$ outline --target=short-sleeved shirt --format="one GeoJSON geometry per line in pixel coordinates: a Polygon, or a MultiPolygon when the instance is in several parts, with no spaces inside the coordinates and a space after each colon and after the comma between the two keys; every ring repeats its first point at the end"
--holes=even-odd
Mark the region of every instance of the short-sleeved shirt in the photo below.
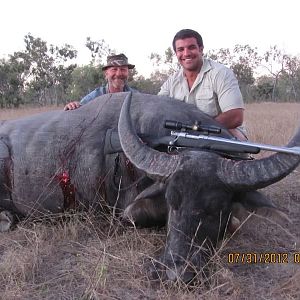
{"type": "MultiPolygon", "coordinates": [[[[97,88],[93,91],[81,99],[80,104],[81,105],[83,105],[91,101],[99,96],[103,95],[108,93],[108,85],[104,85],[106,86],[101,86],[97,88]]],[[[130,91],[135,92],[137,92],[137,90],[131,88],[127,85],[125,85],[123,91],[126,92],[130,91]]]]}
{"type": "Polygon", "coordinates": [[[212,60],[204,58],[202,67],[190,91],[182,68],[176,73],[168,78],[168,79],[162,86],[158,95],[163,95],[194,104],[201,110],[212,117],[215,117],[221,113],[233,109],[240,108],[244,108],[244,103],[238,84],[238,82],[232,70],[219,63],[212,60]]]}

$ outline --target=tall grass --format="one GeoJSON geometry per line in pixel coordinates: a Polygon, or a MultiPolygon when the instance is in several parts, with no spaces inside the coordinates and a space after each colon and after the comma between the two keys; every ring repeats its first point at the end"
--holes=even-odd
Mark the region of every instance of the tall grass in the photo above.
{"type": "Polygon", "coordinates": [[[276,145],[285,145],[300,124],[300,103],[263,103],[261,104],[247,104],[245,111],[245,121],[250,140],[263,143],[268,143],[276,145]]]}

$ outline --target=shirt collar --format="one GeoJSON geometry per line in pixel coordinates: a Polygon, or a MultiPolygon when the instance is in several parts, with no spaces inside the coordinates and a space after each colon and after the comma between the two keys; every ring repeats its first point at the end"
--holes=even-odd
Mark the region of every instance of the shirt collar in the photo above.
{"type": "MultiPolygon", "coordinates": [[[[210,63],[210,59],[204,58],[203,59],[203,64],[201,68],[193,85],[193,86],[190,91],[192,91],[201,81],[202,83],[203,78],[205,73],[212,69],[212,67],[210,63]]],[[[185,77],[183,68],[181,68],[180,73],[180,75],[182,79],[186,80],[185,77]]]]}

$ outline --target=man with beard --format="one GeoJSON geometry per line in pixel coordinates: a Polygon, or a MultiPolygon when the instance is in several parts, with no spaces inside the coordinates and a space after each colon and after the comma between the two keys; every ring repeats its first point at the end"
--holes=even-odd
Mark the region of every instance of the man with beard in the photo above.
{"type": "Polygon", "coordinates": [[[219,63],[207,58],[203,58],[203,41],[201,35],[196,31],[189,29],[184,29],[175,34],[173,41],[173,49],[182,68],[168,79],[162,86],[158,95],[163,95],[175,98],[195,105],[201,110],[209,115],[229,129],[234,136],[241,140],[247,140],[243,126],[243,118],[244,104],[237,80],[232,70],[219,63]]]}
{"type": "Polygon", "coordinates": [[[135,90],[131,88],[127,85],[127,82],[129,74],[129,69],[133,69],[136,65],[129,64],[128,59],[122,52],[121,54],[108,56],[107,59],[107,63],[102,69],[105,75],[106,81],[107,79],[107,84],[99,87],[84,97],[82,98],[80,102],[76,101],[68,103],[64,108],[64,110],[72,110],[77,108],[91,101],[97,97],[108,93],[112,93],[132,91],[135,92],[135,90]]]}

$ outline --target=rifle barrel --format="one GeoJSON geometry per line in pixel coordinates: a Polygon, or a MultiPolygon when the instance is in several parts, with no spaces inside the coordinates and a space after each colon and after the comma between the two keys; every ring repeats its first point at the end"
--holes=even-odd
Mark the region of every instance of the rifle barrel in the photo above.
{"type": "Polygon", "coordinates": [[[235,139],[228,139],[220,137],[203,135],[195,135],[184,132],[171,131],[171,136],[183,137],[184,138],[198,140],[205,140],[219,142],[226,144],[234,145],[238,145],[258,148],[262,150],[269,151],[284,153],[299,155],[300,155],[300,147],[290,147],[276,146],[251,142],[239,141],[235,139]]]}

